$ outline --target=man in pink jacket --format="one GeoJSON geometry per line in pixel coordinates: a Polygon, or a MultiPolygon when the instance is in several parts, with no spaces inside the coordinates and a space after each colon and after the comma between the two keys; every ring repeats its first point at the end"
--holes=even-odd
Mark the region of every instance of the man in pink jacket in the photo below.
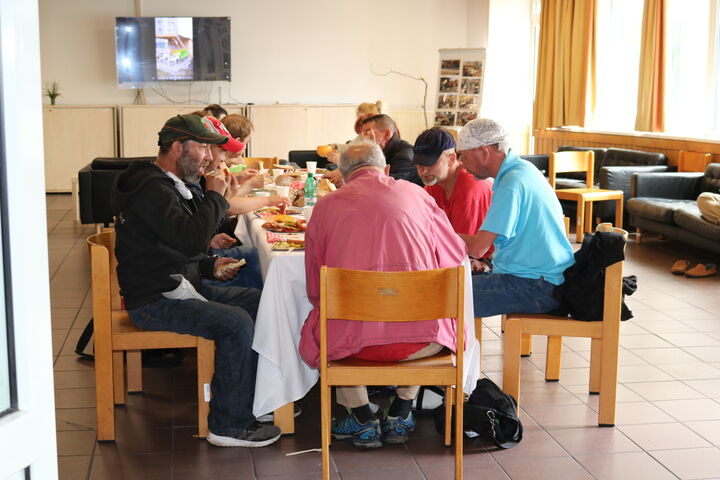
{"type": "MultiPolygon", "coordinates": [[[[395,180],[387,175],[385,159],[379,147],[371,142],[350,145],[342,154],[338,165],[346,186],[324,197],[315,207],[306,235],[306,272],[308,297],[313,307],[303,327],[300,342],[300,354],[311,367],[319,367],[319,274],[321,266],[376,271],[409,271],[456,267],[462,263],[466,255],[465,244],[455,233],[445,214],[422,188],[408,182],[395,180]]],[[[349,357],[379,361],[400,361],[433,355],[444,347],[456,350],[455,320],[445,319],[435,321],[404,323],[364,323],[330,319],[328,330],[328,356],[331,360],[349,357]]],[[[380,421],[370,410],[366,386],[337,387],[337,401],[352,412],[344,420],[333,422],[332,433],[337,438],[351,438],[354,445],[373,449],[385,443],[404,443],[415,425],[410,408],[419,386],[399,387],[387,417],[380,421]]]]}

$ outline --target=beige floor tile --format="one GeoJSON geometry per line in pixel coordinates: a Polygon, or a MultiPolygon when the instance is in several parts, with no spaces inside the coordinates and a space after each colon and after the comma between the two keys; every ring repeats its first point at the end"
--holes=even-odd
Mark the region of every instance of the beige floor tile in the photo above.
{"type": "Polygon", "coordinates": [[[701,393],[680,381],[664,381],[662,382],[647,382],[625,383],[626,387],[637,393],[645,399],[650,401],[667,400],[687,399],[704,398],[705,396],[701,393]]]}
{"type": "Polygon", "coordinates": [[[712,446],[707,441],[687,427],[680,423],[667,423],[663,424],[625,425],[618,427],[623,433],[643,449],[647,451],[660,450],[668,450],[686,448],[699,448],[712,446]]]}
{"type": "Polygon", "coordinates": [[[550,436],[546,431],[536,427],[524,428],[523,439],[518,445],[510,449],[492,451],[492,455],[498,462],[502,463],[501,460],[510,461],[534,458],[561,457],[568,456],[568,453],[561,447],[559,443],[550,436]]]}
{"type": "Polygon", "coordinates": [[[581,465],[587,469],[593,476],[596,480],[656,480],[673,479],[677,478],[648,454],[644,452],[639,452],[635,453],[621,453],[610,455],[582,456],[577,458],[581,465]]]}
{"type": "Polygon", "coordinates": [[[643,329],[653,334],[683,333],[697,333],[697,330],[692,327],[691,326],[676,320],[662,320],[660,321],[648,321],[641,324],[643,329]]]}
{"type": "Polygon", "coordinates": [[[679,347],[715,346],[720,346],[720,341],[707,334],[701,333],[675,333],[661,334],[660,337],[672,344],[679,347]]]}
{"type": "Polygon", "coordinates": [[[622,383],[644,381],[661,381],[672,380],[671,376],[657,368],[651,365],[630,365],[628,366],[620,366],[618,370],[618,380],[622,383]]]}
{"type": "Polygon", "coordinates": [[[695,362],[693,363],[684,363],[660,365],[659,368],[673,377],[680,380],[716,379],[720,377],[720,370],[711,364],[700,362],[695,362]]]}
{"type": "Polygon", "coordinates": [[[704,448],[700,449],[688,449],[653,452],[653,456],[669,470],[682,479],[717,478],[720,473],[720,450],[717,448],[704,448]]]}
{"type": "Polygon", "coordinates": [[[593,427],[562,429],[553,429],[549,430],[549,434],[566,450],[574,457],[585,455],[601,455],[615,453],[640,451],[640,448],[617,428],[604,428],[593,426],[593,427]]]}
{"type": "Polygon", "coordinates": [[[629,349],[634,352],[635,349],[650,348],[655,348],[672,347],[673,345],[657,336],[652,334],[648,334],[646,335],[632,335],[621,337],[620,341],[620,345],[625,348],[629,349]]]}
{"type": "Polygon", "coordinates": [[[661,423],[674,422],[675,419],[654,405],[648,402],[637,402],[635,403],[618,403],[616,410],[616,425],[629,425],[640,424],[661,423]]]}
{"type": "Polygon", "coordinates": [[[712,420],[708,421],[703,421],[687,422],[684,424],[696,432],[701,436],[716,446],[720,446],[720,420],[712,420]]]}
{"type": "Polygon", "coordinates": [[[654,402],[655,405],[672,416],[680,422],[703,420],[713,420],[720,419],[720,403],[711,399],[690,399],[686,400],[671,400],[654,402]]]}
{"type": "Polygon", "coordinates": [[[576,461],[569,457],[561,457],[557,458],[532,459],[526,461],[522,460],[511,462],[499,461],[500,465],[513,480],[555,480],[559,479],[568,480],[579,480],[592,479],[592,476],[576,461]]]}
{"type": "Polygon", "coordinates": [[[572,428],[596,426],[598,421],[597,413],[592,409],[586,405],[559,405],[557,406],[528,406],[525,410],[540,424],[546,428],[572,428]]]}
{"type": "Polygon", "coordinates": [[[705,362],[720,362],[720,349],[716,346],[701,346],[699,347],[685,347],[686,352],[705,362]]]}
{"type": "Polygon", "coordinates": [[[697,358],[691,355],[681,348],[675,347],[668,348],[635,349],[633,353],[642,359],[653,365],[659,365],[681,363],[692,363],[697,362],[697,358]]]}
{"type": "Polygon", "coordinates": [[[699,391],[709,397],[713,398],[720,399],[720,380],[718,377],[713,379],[693,380],[688,380],[684,382],[691,387],[699,391]]]}

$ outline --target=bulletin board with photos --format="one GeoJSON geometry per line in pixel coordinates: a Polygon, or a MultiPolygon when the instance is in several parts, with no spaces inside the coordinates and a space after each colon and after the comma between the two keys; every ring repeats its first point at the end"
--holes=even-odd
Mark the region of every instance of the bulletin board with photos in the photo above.
{"type": "Polygon", "coordinates": [[[463,126],[470,121],[478,117],[481,103],[486,52],[484,48],[475,49],[439,49],[439,72],[437,102],[435,106],[435,126],[463,126]]]}

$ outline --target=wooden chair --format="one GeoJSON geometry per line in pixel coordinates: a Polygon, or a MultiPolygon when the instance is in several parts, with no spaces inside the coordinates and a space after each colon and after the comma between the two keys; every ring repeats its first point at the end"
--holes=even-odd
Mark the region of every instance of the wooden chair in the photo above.
{"type": "Polygon", "coordinates": [[[456,386],[454,400],[457,405],[455,419],[455,479],[462,479],[463,390],[464,300],[464,267],[425,271],[391,272],[359,271],[323,267],[321,268],[320,319],[320,359],[322,458],[323,479],[329,479],[329,457],[332,386],[377,385],[445,385],[446,412],[445,431],[445,445],[451,444],[452,386],[456,386]],[[431,357],[405,362],[372,362],[350,359],[329,362],[327,347],[327,318],[361,321],[404,322],[451,318],[457,318],[457,352],[455,366],[452,354],[446,349],[431,357]]]}
{"type": "MultiPolygon", "coordinates": [[[[615,421],[620,321],[622,298],[622,275],[623,261],[606,267],[605,274],[603,320],[594,322],[574,320],[570,318],[545,315],[519,314],[508,314],[505,321],[504,344],[503,390],[517,399],[519,408],[521,347],[523,335],[547,335],[546,381],[559,381],[562,340],[563,336],[591,338],[591,350],[589,392],[600,394],[598,422],[599,426],[613,426],[615,421]]],[[[622,234],[627,241],[627,232],[606,224],[600,224],[597,231],[612,231],[622,234]]]]}
{"type": "Polygon", "coordinates": [[[623,192],[619,190],[611,190],[594,188],[594,151],[574,151],[554,152],[550,153],[549,164],[549,181],[559,199],[564,200],[575,201],[577,205],[576,232],[576,242],[581,243],[585,232],[589,233],[592,229],[592,203],[598,201],[615,200],[616,204],[615,215],[615,226],[621,229],[623,220],[623,192]],[[586,172],[586,188],[556,189],[556,174],[565,172],[586,172]]]}
{"type": "Polygon", "coordinates": [[[137,390],[142,390],[140,354],[143,349],[185,348],[190,347],[197,349],[198,374],[198,437],[206,437],[208,432],[207,417],[209,410],[209,395],[206,395],[214,370],[214,342],[200,337],[161,331],[145,331],[134,326],[125,310],[121,310],[116,273],[116,260],[114,254],[114,230],[89,236],[87,241],[91,253],[96,390],[96,407],[99,441],[115,441],[115,421],[114,404],[125,404],[124,367],[123,352],[128,353],[128,386],[137,390]]]}
{"type": "Polygon", "coordinates": [[[247,168],[253,168],[257,169],[264,168],[270,170],[272,169],[274,165],[278,163],[278,157],[248,157],[243,159],[243,163],[249,167],[247,168]]]}
{"type": "Polygon", "coordinates": [[[713,155],[709,153],[705,153],[684,151],[679,151],[678,164],[678,172],[704,172],[708,164],[713,163],[713,155]]]}

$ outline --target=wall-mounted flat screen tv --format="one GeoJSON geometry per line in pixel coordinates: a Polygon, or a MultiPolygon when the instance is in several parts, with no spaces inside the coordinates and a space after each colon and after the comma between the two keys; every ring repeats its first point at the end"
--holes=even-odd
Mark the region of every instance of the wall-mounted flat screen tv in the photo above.
{"type": "Polygon", "coordinates": [[[143,82],[168,81],[230,81],[231,64],[230,47],[230,17],[116,17],[115,27],[117,79],[119,86],[136,87],[143,82]]]}

